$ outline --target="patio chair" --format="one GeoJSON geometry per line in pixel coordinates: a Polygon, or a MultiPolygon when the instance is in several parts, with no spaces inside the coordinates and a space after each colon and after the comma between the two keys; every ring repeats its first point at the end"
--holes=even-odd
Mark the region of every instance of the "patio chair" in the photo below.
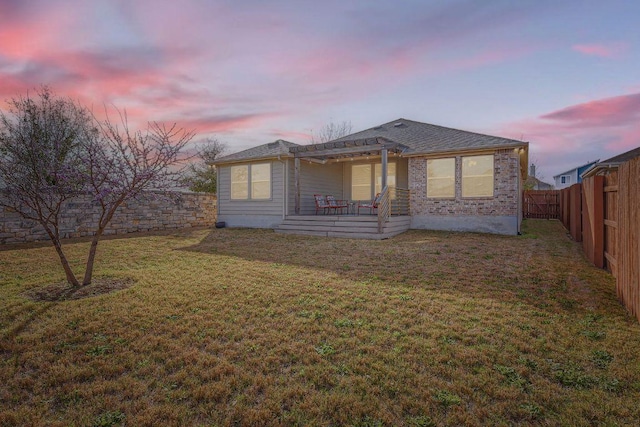
{"type": "Polygon", "coordinates": [[[327,195],[326,198],[327,202],[329,205],[330,209],[332,209],[337,213],[338,209],[340,209],[340,213],[342,213],[342,209],[347,208],[348,211],[348,201],[344,200],[336,200],[334,196],[332,195],[327,195]]]}
{"type": "Polygon", "coordinates": [[[314,194],[315,203],[316,209],[316,216],[321,208],[325,214],[329,211],[331,207],[323,195],[314,194]]]}
{"type": "Polygon", "coordinates": [[[374,209],[377,209],[380,199],[381,193],[377,193],[375,197],[372,201],[361,203],[363,202],[358,202],[357,211],[358,215],[360,214],[359,210],[361,209],[359,208],[366,208],[370,209],[370,214],[373,214],[374,209]]]}

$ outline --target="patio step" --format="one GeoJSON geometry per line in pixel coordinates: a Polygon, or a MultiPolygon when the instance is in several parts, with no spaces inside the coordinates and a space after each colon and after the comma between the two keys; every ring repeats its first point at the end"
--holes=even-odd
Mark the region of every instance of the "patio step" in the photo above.
{"type": "Polygon", "coordinates": [[[315,216],[307,215],[297,215],[295,216],[287,216],[283,222],[274,230],[278,233],[307,235],[361,239],[385,239],[401,233],[409,229],[410,223],[410,216],[402,216],[390,217],[388,221],[385,225],[382,233],[378,233],[378,224],[377,216],[373,215],[319,215],[315,216]]]}

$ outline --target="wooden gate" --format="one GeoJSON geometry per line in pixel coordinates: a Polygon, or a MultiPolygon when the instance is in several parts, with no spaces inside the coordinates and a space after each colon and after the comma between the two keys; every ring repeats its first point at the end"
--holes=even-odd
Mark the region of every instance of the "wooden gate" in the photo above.
{"type": "Polygon", "coordinates": [[[529,190],[524,192],[523,199],[523,214],[524,218],[551,219],[560,219],[560,190],[529,190]]]}

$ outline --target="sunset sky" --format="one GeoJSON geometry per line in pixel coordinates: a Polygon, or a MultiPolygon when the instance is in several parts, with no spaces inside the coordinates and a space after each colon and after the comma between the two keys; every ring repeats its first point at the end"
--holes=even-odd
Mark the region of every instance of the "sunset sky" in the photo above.
{"type": "Polygon", "coordinates": [[[133,122],[170,121],[197,130],[199,139],[214,135],[229,145],[231,152],[279,139],[308,144],[310,132],[329,122],[351,121],[354,132],[402,117],[413,120],[529,141],[532,156],[546,181],[551,182],[552,176],[591,160],[608,158],[640,145],[640,1],[593,0],[569,1],[522,0],[422,1],[324,1],[86,0],[0,0],[0,108],[5,109],[4,100],[47,84],[59,95],[68,95],[95,109],[111,104],[125,110],[133,122]]]}

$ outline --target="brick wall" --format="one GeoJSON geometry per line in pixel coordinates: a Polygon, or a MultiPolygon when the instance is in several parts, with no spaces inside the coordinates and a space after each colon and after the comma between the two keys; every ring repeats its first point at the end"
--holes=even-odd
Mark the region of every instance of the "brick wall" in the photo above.
{"type": "Polygon", "coordinates": [[[512,149],[496,151],[494,157],[494,197],[485,198],[462,198],[461,178],[461,168],[462,156],[456,156],[456,197],[452,199],[428,198],[426,193],[427,159],[422,157],[409,158],[409,188],[411,192],[411,215],[472,216],[476,215],[483,216],[517,216],[519,192],[518,184],[520,175],[519,154],[512,149]]]}
{"type": "MultiPolygon", "coordinates": [[[[167,195],[151,194],[140,201],[134,200],[123,204],[117,211],[104,234],[121,234],[139,231],[159,230],[176,228],[210,226],[215,223],[216,205],[215,195],[202,193],[188,193],[174,192],[167,195]]],[[[62,213],[60,231],[63,238],[80,237],[92,235],[99,216],[98,206],[87,196],[74,199],[67,201],[62,213]]],[[[48,237],[43,228],[35,221],[26,220],[16,213],[0,206],[0,244],[47,240],[48,237]]]]}

